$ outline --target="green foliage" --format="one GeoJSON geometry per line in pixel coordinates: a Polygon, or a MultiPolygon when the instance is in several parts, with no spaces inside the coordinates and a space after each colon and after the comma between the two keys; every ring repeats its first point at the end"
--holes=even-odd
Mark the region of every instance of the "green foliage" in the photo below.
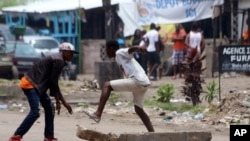
{"type": "Polygon", "coordinates": [[[190,106],[190,109],[191,113],[198,114],[198,113],[202,113],[205,109],[207,107],[203,106],[197,106],[199,105],[193,106],[193,104],[191,108],[190,106]]]}
{"type": "Polygon", "coordinates": [[[157,101],[160,102],[165,102],[163,103],[167,102],[170,102],[170,99],[173,98],[174,90],[174,85],[172,84],[164,84],[166,85],[161,85],[157,91],[157,95],[153,98],[157,101]]]}
{"type": "Polygon", "coordinates": [[[113,104],[114,104],[119,101],[117,100],[119,99],[121,95],[120,94],[112,93],[111,92],[109,99],[107,100],[113,104]]]}
{"type": "Polygon", "coordinates": [[[67,83],[66,86],[68,87],[70,87],[75,86],[71,83],[67,83]]]}
{"type": "Polygon", "coordinates": [[[190,111],[190,112],[195,114],[203,112],[206,107],[204,106],[194,106],[189,103],[166,103],[158,102],[154,100],[145,100],[144,104],[148,106],[154,106],[159,107],[164,110],[172,111],[176,111],[181,113],[183,112],[190,111]]]}
{"type": "Polygon", "coordinates": [[[215,114],[217,111],[217,106],[211,106],[209,109],[208,114],[215,114]]]}
{"type": "Polygon", "coordinates": [[[127,108],[135,105],[134,104],[132,101],[128,101],[127,105],[126,106],[127,108]]]}
{"type": "Polygon", "coordinates": [[[203,98],[206,100],[204,101],[207,101],[211,106],[212,101],[216,98],[217,100],[218,96],[218,92],[219,88],[218,89],[217,84],[214,80],[208,84],[206,88],[208,89],[204,91],[201,92],[206,94],[205,95],[203,98]]]}
{"type": "Polygon", "coordinates": [[[77,107],[89,108],[88,107],[90,106],[88,104],[84,103],[77,103],[77,107]]]}
{"type": "Polygon", "coordinates": [[[2,94],[3,96],[5,92],[1,89],[0,90],[0,97],[2,94]]]}
{"type": "Polygon", "coordinates": [[[0,79],[0,84],[3,84],[7,82],[7,80],[5,79],[0,79]]]}
{"type": "Polygon", "coordinates": [[[74,85],[75,84],[70,82],[64,81],[59,81],[59,86],[62,87],[73,87],[74,85]]]}

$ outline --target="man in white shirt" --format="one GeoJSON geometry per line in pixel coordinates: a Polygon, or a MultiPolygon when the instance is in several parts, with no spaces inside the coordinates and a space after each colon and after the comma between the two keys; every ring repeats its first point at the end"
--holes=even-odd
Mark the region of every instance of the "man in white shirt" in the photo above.
{"type": "Polygon", "coordinates": [[[123,48],[119,49],[119,45],[117,41],[113,40],[111,40],[106,43],[106,51],[109,58],[115,57],[115,59],[121,70],[126,78],[124,79],[113,80],[105,82],[103,86],[99,104],[97,110],[93,113],[87,112],[89,111],[84,111],[88,116],[96,122],[99,123],[100,120],[106,103],[110,95],[111,91],[127,91],[132,92],[133,96],[134,105],[135,111],[137,114],[141,119],[149,132],[154,132],[154,129],[151,123],[150,119],[143,109],[143,104],[145,92],[146,92],[149,85],[150,85],[150,81],[145,72],[138,62],[134,59],[133,54],[135,51],[139,51],[143,53],[147,52],[146,51],[147,42],[145,39],[145,43],[141,46],[134,46],[127,48],[123,48]]]}
{"type": "Polygon", "coordinates": [[[203,51],[205,47],[205,43],[204,38],[200,30],[197,22],[194,22],[192,25],[191,30],[187,36],[187,38],[185,40],[185,46],[190,49],[193,50],[197,51],[198,55],[199,54],[203,51]]]}
{"type": "Polygon", "coordinates": [[[150,29],[143,37],[143,38],[147,38],[149,40],[149,44],[147,48],[148,55],[147,55],[149,63],[149,75],[151,80],[156,80],[157,78],[157,69],[160,64],[160,56],[159,51],[160,53],[159,42],[159,34],[154,23],[151,23],[150,25],[150,29]]]}

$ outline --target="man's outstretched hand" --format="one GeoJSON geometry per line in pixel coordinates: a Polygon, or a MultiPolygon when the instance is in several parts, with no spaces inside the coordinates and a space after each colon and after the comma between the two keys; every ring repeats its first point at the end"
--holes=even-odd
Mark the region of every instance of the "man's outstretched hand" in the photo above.
{"type": "MultiPolygon", "coordinates": [[[[67,103],[63,103],[64,107],[68,110],[68,113],[72,114],[73,112],[71,106],[67,103]]],[[[56,105],[57,114],[59,115],[61,110],[61,106],[59,102],[57,102],[56,105]]]]}
{"type": "Polygon", "coordinates": [[[56,109],[58,116],[60,113],[61,107],[60,102],[56,102],[56,109]]]}
{"type": "Polygon", "coordinates": [[[65,103],[64,106],[68,111],[68,113],[72,114],[73,112],[71,106],[67,103],[65,103]]]}

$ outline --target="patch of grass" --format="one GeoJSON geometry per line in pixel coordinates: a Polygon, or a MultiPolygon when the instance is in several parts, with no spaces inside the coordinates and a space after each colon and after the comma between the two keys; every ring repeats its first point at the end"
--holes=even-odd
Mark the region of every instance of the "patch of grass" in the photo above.
{"type": "Polygon", "coordinates": [[[159,89],[157,90],[157,94],[158,95],[154,96],[154,100],[165,103],[166,102],[168,102],[169,103],[171,98],[173,98],[174,90],[174,85],[172,84],[166,84],[159,86],[159,89]]]}
{"type": "Polygon", "coordinates": [[[59,81],[58,85],[61,87],[65,86],[65,83],[64,83],[60,81],[59,81]]]}
{"type": "Polygon", "coordinates": [[[77,107],[89,108],[88,107],[90,106],[88,104],[84,103],[77,103],[77,107]]]}
{"type": "Polygon", "coordinates": [[[127,107],[135,106],[133,105],[135,104],[131,101],[129,101],[126,106],[127,107]]]}
{"type": "Polygon", "coordinates": [[[217,112],[217,108],[215,107],[213,107],[209,109],[208,113],[211,114],[215,114],[217,112]]]}
{"type": "Polygon", "coordinates": [[[174,111],[180,112],[184,112],[188,111],[195,114],[202,112],[207,107],[199,105],[195,106],[191,105],[193,104],[187,103],[166,103],[158,102],[154,100],[145,100],[144,104],[148,106],[154,106],[162,108],[163,110],[174,111]]]}
{"type": "Polygon", "coordinates": [[[4,93],[4,92],[1,88],[0,90],[0,95],[3,95],[4,93]]]}
{"type": "Polygon", "coordinates": [[[6,83],[7,81],[8,80],[2,79],[0,79],[0,84],[6,83]]]}
{"type": "Polygon", "coordinates": [[[205,109],[207,107],[199,105],[193,106],[193,104],[191,108],[190,106],[190,111],[195,114],[202,113],[205,109]]]}
{"type": "Polygon", "coordinates": [[[66,86],[68,87],[72,87],[74,85],[71,83],[67,83],[66,86]]]}
{"type": "Polygon", "coordinates": [[[75,85],[72,83],[66,83],[62,81],[59,81],[59,86],[62,87],[71,87],[75,85]]]}
{"type": "Polygon", "coordinates": [[[111,93],[109,99],[107,100],[113,104],[115,104],[117,101],[118,103],[118,101],[121,96],[120,94],[116,93],[111,93]]]}

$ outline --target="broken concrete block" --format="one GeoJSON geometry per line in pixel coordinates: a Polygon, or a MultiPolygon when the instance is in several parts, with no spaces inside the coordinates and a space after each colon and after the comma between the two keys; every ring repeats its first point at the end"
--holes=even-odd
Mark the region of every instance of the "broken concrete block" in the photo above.
{"type": "Polygon", "coordinates": [[[76,136],[80,138],[80,139],[84,139],[90,141],[118,141],[118,139],[116,135],[109,133],[110,134],[105,134],[97,131],[91,130],[77,126],[77,129],[76,136]]]}

